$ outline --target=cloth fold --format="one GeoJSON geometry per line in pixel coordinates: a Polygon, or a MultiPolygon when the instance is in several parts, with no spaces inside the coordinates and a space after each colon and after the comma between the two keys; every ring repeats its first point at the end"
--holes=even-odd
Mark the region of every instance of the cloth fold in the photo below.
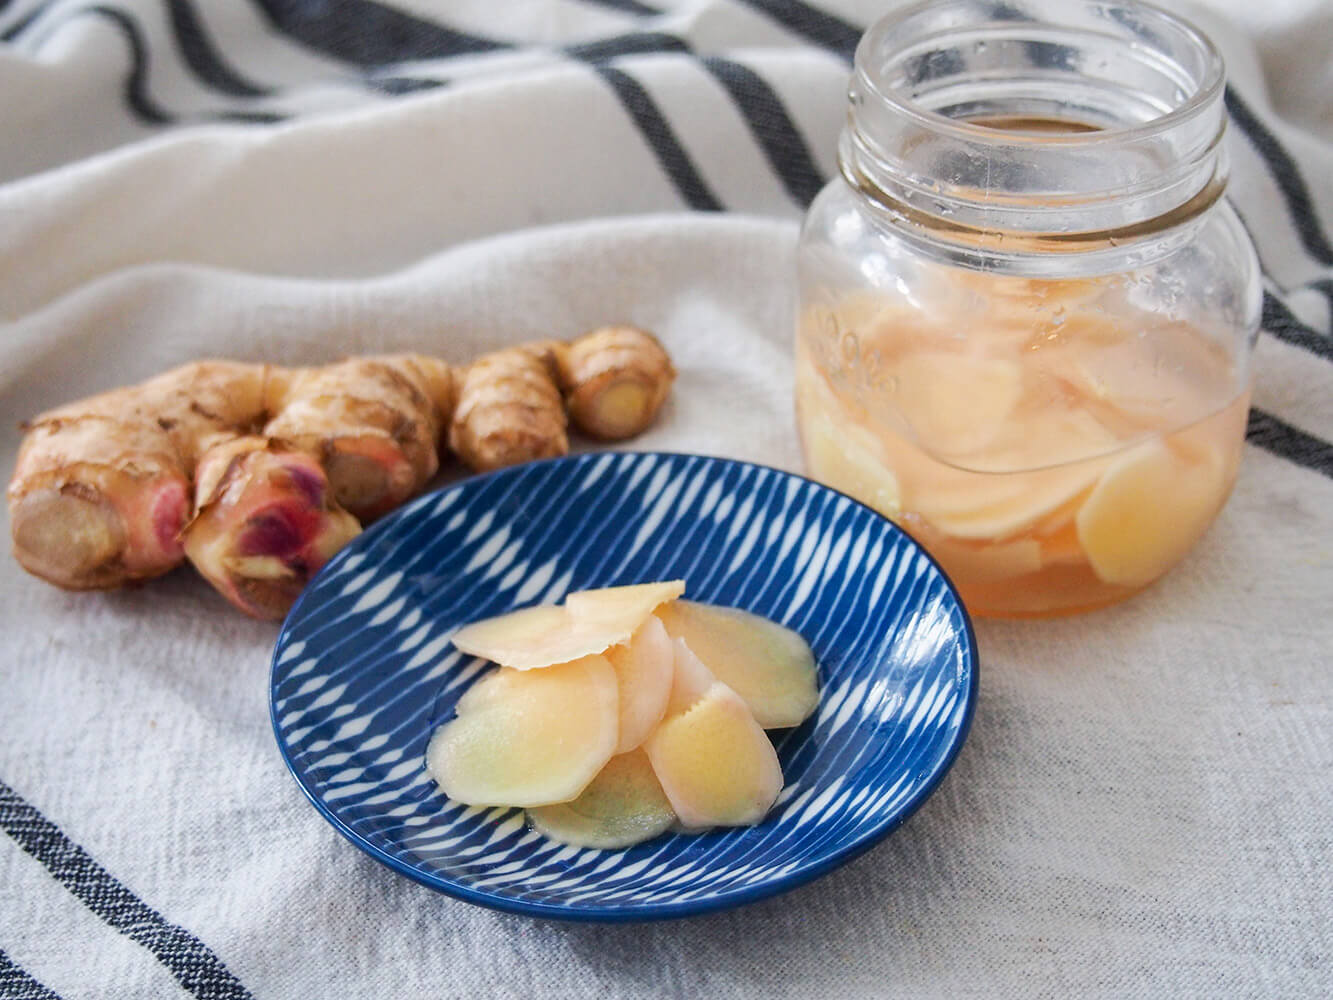
{"type": "MultiPolygon", "coordinates": [[[[189,571],[109,594],[64,594],[0,562],[0,996],[24,997],[623,996],[907,997],[1152,996],[1323,997],[1333,990],[1333,858],[1326,827],[1333,800],[1333,625],[1333,150],[1327,93],[1293,81],[1291,65],[1333,65],[1333,34],[1320,0],[1275,5],[1269,20],[1238,0],[1221,0],[1194,13],[1228,58],[1232,199],[1262,258],[1266,296],[1249,439],[1235,496],[1184,565],[1141,597],[1104,612],[1051,622],[977,622],[983,682],[972,734],[952,772],[924,808],[883,844],[842,869],[786,896],[713,916],[642,926],[565,926],[491,912],[429,892],[357,853],[314,812],[282,766],[267,718],[267,660],[277,628],[240,618],[189,571]]],[[[513,3],[341,0],[0,0],[0,174],[0,467],[12,470],[20,421],[44,409],[206,355],[306,365],[362,352],[416,350],[458,361],[503,344],[627,321],[659,333],[681,374],[660,423],[623,447],[708,452],[802,470],[791,410],[792,256],[803,205],[834,172],[851,46],[883,6],[871,2],[535,0],[513,3]]]]}

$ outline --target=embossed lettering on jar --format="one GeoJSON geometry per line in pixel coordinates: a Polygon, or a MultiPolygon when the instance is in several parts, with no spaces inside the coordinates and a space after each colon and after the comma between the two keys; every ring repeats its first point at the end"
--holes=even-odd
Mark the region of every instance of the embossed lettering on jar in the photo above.
{"type": "Polygon", "coordinates": [[[971,611],[986,616],[1038,616],[1095,608],[1135,594],[1180,562],[1212,523],[1232,489],[1243,444],[1261,292],[1253,248],[1223,194],[1226,178],[1222,63],[1211,42],[1186,22],[1149,6],[1054,0],[944,0],[906,9],[871,27],[858,47],[839,159],[841,174],[812,203],[801,235],[795,402],[810,474],[884,512],[924,543],[952,577],[971,611]]]}

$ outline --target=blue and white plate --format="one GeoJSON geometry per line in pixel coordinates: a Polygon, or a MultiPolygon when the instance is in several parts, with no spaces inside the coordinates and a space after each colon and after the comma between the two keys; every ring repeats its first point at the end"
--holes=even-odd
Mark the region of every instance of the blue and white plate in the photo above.
{"type": "Polygon", "coordinates": [[[279,748],[304,792],[335,828],[372,857],[421,883],[473,903],[539,916],[588,920],[638,920],[689,915],[749,902],[792,888],[834,868],[879,841],[923,803],[948,769],[966,736],[977,691],[976,648],[969,621],[949,580],[915,542],[885,518],[831,489],[774,469],[710,457],[653,453],[598,453],[530,464],[467,480],[422,497],[376,524],[338,554],[308,587],[284,624],[272,659],[271,712],[279,748]],[[774,733],[787,784],[776,806],[758,827],[662,837],[627,850],[565,847],[527,828],[519,809],[465,807],[445,798],[424,770],[426,741],[487,664],[454,651],[449,637],[462,624],[525,605],[558,602],[571,590],[682,577],[692,599],[748,609],[794,628],[810,642],[819,663],[820,703],[817,713],[798,729],[774,733]]]}

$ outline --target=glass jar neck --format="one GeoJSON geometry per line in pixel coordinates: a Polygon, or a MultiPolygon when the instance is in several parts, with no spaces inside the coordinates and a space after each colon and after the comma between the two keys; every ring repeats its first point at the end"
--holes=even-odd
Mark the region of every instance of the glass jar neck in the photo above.
{"type": "Polygon", "coordinates": [[[848,118],[838,153],[846,182],[896,222],[930,239],[982,250],[1002,248],[1005,254],[1097,251],[1161,234],[1202,213],[1220,197],[1226,184],[1224,77],[1220,55],[1206,38],[1184,21],[1149,5],[1078,0],[935,0],[892,14],[868,30],[856,52],[848,118]]]}

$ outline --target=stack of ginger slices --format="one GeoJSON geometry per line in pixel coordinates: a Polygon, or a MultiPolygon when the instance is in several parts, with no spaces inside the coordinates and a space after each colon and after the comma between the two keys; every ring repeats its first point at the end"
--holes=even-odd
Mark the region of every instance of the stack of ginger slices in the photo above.
{"type": "Polygon", "coordinates": [[[534,829],[556,840],[583,847],[621,849],[669,831],[758,824],[774,804],[784,784],[779,761],[765,730],[799,726],[817,707],[816,665],[808,644],[794,631],[746,611],[683,600],[684,583],[678,580],[583,591],[568,595],[563,605],[531,607],[462,627],[452,638],[459,651],[498,663],[458,700],[456,717],[440,726],[427,747],[427,770],[450,799],[470,805],[522,807],[534,829]]]}

